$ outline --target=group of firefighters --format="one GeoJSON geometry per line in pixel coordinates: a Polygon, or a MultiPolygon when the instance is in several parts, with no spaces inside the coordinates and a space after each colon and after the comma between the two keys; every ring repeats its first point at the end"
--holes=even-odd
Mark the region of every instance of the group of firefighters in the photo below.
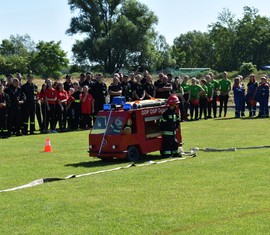
{"type": "Polygon", "coordinates": [[[215,80],[213,73],[207,74],[204,78],[199,80],[185,76],[183,78],[175,77],[169,74],[160,73],[156,82],[146,70],[143,74],[137,72],[126,75],[119,73],[115,73],[112,79],[112,83],[107,87],[102,74],[95,75],[90,72],[81,75],[78,81],[73,82],[70,75],[66,75],[65,82],[53,82],[49,79],[46,79],[40,90],[33,82],[33,76],[29,74],[26,82],[22,85],[22,77],[19,73],[15,78],[10,74],[1,80],[0,91],[0,134],[3,139],[15,135],[19,135],[35,134],[35,119],[37,119],[39,126],[41,132],[56,132],[57,122],[59,127],[58,131],[75,130],[79,128],[88,129],[92,127],[93,120],[98,111],[103,109],[104,104],[112,101],[113,97],[118,96],[124,96],[127,101],[141,100],[155,98],[163,98],[167,99],[174,93],[179,100],[180,121],[205,119],[212,118],[212,112],[214,118],[222,116],[222,111],[225,118],[227,111],[227,106],[229,98],[229,94],[232,90],[234,95],[235,109],[235,117],[244,116],[245,102],[249,111],[249,116],[252,117],[256,115],[256,103],[259,102],[260,106],[259,117],[269,117],[268,108],[269,87],[266,76],[263,76],[260,84],[256,82],[255,75],[251,74],[246,93],[244,84],[242,83],[243,77],[237,75],[232,86],[225,71],[223,78],[219,81],[215,80]],[[220,101],[219,116],[217,113],[217,101],[220,101]]]}

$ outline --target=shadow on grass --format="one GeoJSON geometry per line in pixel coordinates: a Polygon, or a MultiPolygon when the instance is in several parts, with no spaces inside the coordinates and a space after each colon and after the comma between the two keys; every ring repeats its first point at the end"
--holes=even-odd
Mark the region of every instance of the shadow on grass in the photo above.
{"type": "MultiPolygon", "coordinates": [[[[74,168],[81,167],[90,168],[106,166],[111,165],[117,165],[125,163],[132,163],[124,159],[112,159],[108,160],[96,159],[95,160],[86,162],[72,163],[64,165],[67,167],[76,167],[74,168]]],[[[165,159],[166,158],[159,156],[161,155],[153,154],[149,155],[145,155],[141,156],[140,160],[135,163],[141,164],[139,163],[145,163],[150,161],[159,160],[165,159]]]]}

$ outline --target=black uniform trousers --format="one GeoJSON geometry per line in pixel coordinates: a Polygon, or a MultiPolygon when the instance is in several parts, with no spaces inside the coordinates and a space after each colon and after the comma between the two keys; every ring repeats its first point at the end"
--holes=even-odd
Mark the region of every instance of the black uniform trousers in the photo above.
{"type": "Polygon", "coordinates": [[[25,135],[29,134],[28,133],[28,123],[30,117],[30,134],[33,134],[35,129],[35,118],[36,106],[35,102],[25,102],[22,107],[23,121],[22,133],[25,135]]]}

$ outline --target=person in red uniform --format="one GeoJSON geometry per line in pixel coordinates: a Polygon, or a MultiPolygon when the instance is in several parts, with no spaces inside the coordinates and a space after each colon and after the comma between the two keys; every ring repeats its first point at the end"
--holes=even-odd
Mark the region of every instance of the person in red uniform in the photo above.
{"type": "Polygon", "coordinates": [[[57,96],[57,92],[52,86],[52,82],[49,78],[47,81],[47,88],[44,93],[45,100],[47,109],[46,112],[46,125],[45,129],[47,132],[48,128],[48,124],[50,123],[51,133],[56,133],[56,124],[55,120],[56,114],[56,107],[57,96]]]}
{"type": "Polygon", "coordinates": [[[81,102],[82,123],[82,127],[83,129],[87,129],[92,128],[92,121],[91,114],[95,113],[94,112],[94,100],[91,94],[89,93],[88,92],[89,89],[87,85],[86,84],[83,88],[83,90],[82,94],[80,98],[81,102]]]}
{"type": "Polygon", "coordinates": [[[61,132],[65,130],[66,128],[66,112],[68,96],[67,92],[64,90],[64,86],[63,83],[59,83],[58,85],[57,100],[57,114],[59,126],[59,129],[61,132]]]}

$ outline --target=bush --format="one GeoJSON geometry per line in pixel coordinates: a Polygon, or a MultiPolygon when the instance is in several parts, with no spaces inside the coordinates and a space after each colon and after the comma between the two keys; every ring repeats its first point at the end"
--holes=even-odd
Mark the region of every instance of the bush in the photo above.
{"type": "Polygon", "coordinates": [[[257,72],[257,68],[256,65],[253,65],[252,62],[248,62],[250,63],[243,63],[240,68],[239,73],[244,77],[245,77],[252,73],[256,73],[257,72]]]}

